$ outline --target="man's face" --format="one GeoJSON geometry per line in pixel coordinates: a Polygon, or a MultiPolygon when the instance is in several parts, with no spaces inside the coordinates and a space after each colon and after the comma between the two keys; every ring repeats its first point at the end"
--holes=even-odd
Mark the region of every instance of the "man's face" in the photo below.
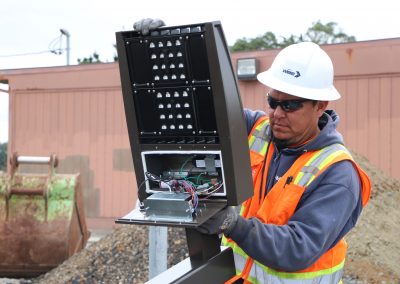
{"type": "Polygon", "coordinates": [[[269,107],[268,115],[269,114],[271,128],[275,139],[283,146],[295,146],[300,145],[313,138],[319,133],[318,122],[319,118],[321,117],[329,102],[321,101],[316,102],[314,101],[302,101],[304,99],[284,93],[272,89],[269,93],[270,99],[272,103],[278,103],[277,105],[274,105],[275,109],[269,107]],[[300,108],[293,110],[288,109],[285,111],[278,102],[289,101],[291,100],[298,100],[302,102],[294,102],[294,105],[300,106],[300,108]]]}

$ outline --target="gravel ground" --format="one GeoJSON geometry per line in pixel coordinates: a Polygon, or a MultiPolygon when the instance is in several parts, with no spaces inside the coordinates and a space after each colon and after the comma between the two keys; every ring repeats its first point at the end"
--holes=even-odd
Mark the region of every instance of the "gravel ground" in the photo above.
{"type": "MultiPolygon", "coordinates": [[[[34,279],[4,279],[0,280],[0,284],[30,284],[65,283],[79,284],[84,283],[93,284],[124,283],[143,283],[148,281],[148,226],[124,225],[113,233],[92,244],[84,250],[76,254],[59,266],[46,274],[34,279]]],[[[188,257],[187,247],[184,228],[168,228],[168,268],[188,257]]],[[[360,281],[353,277],[347,276],[344,278],[345,283],[354,284],[363,284],[367,282],[360,281]]]]}
{"type": "MultiPolygon", "coordinates": [[[[398,229],[400,225],[400,211],[398,205],[400,201],[400,182],[389,178],[376,168],[371,165],[362,157],[356,155],[356,159],[371,177],[373,182],[373,195],[370,202],[356,227],[348,236],[349,250],[345,271],[344,284],[367,284],[400,283],[400,259],[399,254],[398,229]]],[[[13,284],[71,283],[76,284],[87,283],[91,284],[110,283],[143,283],[148,281],[148,226],[124,225],[70,258],[58,267],[35,279],[0,279],[0,284],[8,283],[13,284]]],[[[168,232],[168,268],[188,257],[186,238],[184,229],[169,227],[168,232]]]]}
{"type": "MultiPolygon", "coordinates": [[[[58,267],[43,275],[34,279],[1,279],[0,284],[11,283],[25,284],[54,283],[71,283],[75,284],[86,283],[100,284],[117,283],[145,283],[148,279],[148,226],[127,225],[123,225],[111,234],[90,245],[85,249],[71,257],[58,267]]],[[[183,260],[188,257],[185,230],[182,228],[171,228],[168,228],[168,268],[183,260]]]]}

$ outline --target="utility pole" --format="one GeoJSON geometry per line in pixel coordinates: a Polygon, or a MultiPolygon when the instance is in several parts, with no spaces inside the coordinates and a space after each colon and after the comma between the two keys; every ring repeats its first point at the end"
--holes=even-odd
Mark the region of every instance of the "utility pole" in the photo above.
{"type": "Polygon", "coordinates": [[[62,35],[65,35],[66,37],[66,53],[67,61],[67,65],[71,65],[69,64],[70,60],[70,35],[68,31],[64,29],[60,29],[60,33],[61,31],[62,35]]]}

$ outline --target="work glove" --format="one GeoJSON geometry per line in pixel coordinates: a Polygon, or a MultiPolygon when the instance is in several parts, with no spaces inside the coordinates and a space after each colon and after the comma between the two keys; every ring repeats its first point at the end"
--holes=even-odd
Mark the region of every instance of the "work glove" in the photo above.
{"type": "Polygon", "coordinates": [[[216,214],[197,228],[197,230],[201,233],[210,235],[223,233],[227,235],[230,233],[236,224],[238,219],[238,214],[235,208],[231,206],[227,206],[216,214]]]}
{"type": "Polygon", "coordinates": [[[135,22],[133,26],[134,30],[136,30],[142,33],[142,35],[148,35],[150,31],[159,27],[161,27],[165,25],[164,21],[163,21],[159,19],[146,18],[136,22],[135,22]]]}

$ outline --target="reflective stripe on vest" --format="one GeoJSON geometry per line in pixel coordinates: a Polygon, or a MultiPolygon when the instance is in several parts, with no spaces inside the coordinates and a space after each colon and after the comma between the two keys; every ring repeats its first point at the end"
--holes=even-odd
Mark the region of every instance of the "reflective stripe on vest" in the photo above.
{"type": "MultiPolygon", "coordinates": [[[[245,279],[251,283],[262,283],[277,284],[275,283],[283,284],[287,283],[292,284],[298,284],[296,283],[306,284],[310,283],[311,284],[318,283],[325,284],[336,284],[340,281],[343,274],[344,261],[335,267],[328,269],[315,272],[310,272],[306,274],[302,273],[298,273],[280,272],[265,266],[256,261],[255,261],[251,268],[249,274],[245,279]]],[[[243,270],[244,269],[240,268],[246,266],[247,258],[237,253],[234,253],[234,260],[236,268],[236,274],[240,275],[243,270]]]]}
{"type": "Polygon", "coordinates": [[[325,284],[337,284],[342,279],[343,273],[344,261],[335,267],[328,269],[318,271],[314,272],[302,273],[291,273],[279,272],[263,265],[255,261],[253,266],[248,277],[248,281],[252,283],[269,283],[273,284],[278,283],[288,283],[292,284],[297,283],[306,284],[310,283],[311,284],[316,283],[325,284]]]}
{"type": "Polygon", "coordinates": [[[307,186],[314,180],[316,176],[320,171],[322,169],[328,164],[336,157],[342,154],[347,154],[350,158],[351,156],[347,149],[343,145],[339,144],[334,144],[317,151],[301,170],[294,181],[294,183],[300,186],[307,186]]]}
{"type": "Polygon", "coordinates": [[[255,127],[252,132],[251,135],[248,140],[249,144],[249,149],[260,154],[264,156],[266,152],[268,146],[268,142],[270,135],[270,129],[269,120],[264,120],[255,127]]]}

